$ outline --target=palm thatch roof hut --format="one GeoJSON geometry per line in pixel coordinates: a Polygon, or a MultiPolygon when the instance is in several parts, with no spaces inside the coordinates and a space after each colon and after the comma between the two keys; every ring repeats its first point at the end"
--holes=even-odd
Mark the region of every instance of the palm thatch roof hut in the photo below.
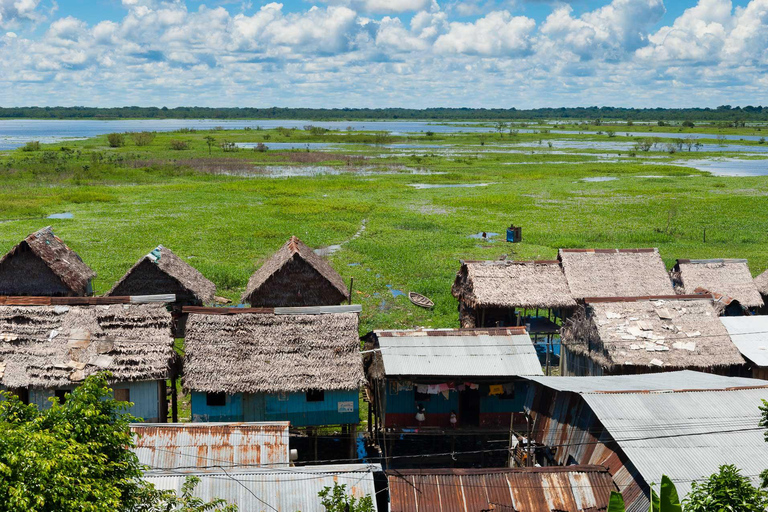
{"type": "Polygon", "coordinates": [[[337,305],[349,299],[349,292],[340,275],[320,256],[295,236],[293,236],[251,276],[241,300],[255,307],[288,307],[337,305]]]}
{"type": "Polygon", "coordinates": [[[695,289],[700,287],[715,293],[720,293],[738,301],[741,305],[747,308],[758,308],[764,305],[763,301],[747,264],[747,260],[741,259],[720,259],[700,260],[678,259],[672,272],[679,272],[679,278],[685,293],[693,293],[695,289]]]}
{"type": "Polygon", "coordinates": [[[116,296],[175,294],[178,303],[189,305],[197,305],[213,302],[216,288],[214,283],[205,278],[200,272],[191,266],[167,248],[160,245],[148,254],[141,258],[112,288],[107,295],[116,296]]]}
{"type": "Polygon", "coordinates": [[[669,275],[657,249],[560,249],[558,258],[561,262],[565,276],[573,298],[579,300],[590,297],[627,297],[671,295],[675,293],[669,275]]]}
{"type": "Polygon", "coordinates": [[[164,304],[114,304],[94,306],[0,306],[0,385],[9,388],[37,388],[50,389],[75,385],[89,375],[102,370],[112,372],[112,382],[150,381],[168,379],[174,355],[171,331],[171,316],[164,304]]]}
{"type": "Polygon", "coordinates": [[[364,379],[358,332],[358,306],[340,306],[327,308],[278,308],[259,311],[243,308],[203,308],[199,313],[193,308],[184,308],[190,313],[186,329],[186,347],[184,363],[184,384],[187,389],[203,392],[248,393],[266,393],[343,390],[357,390],[364,379]]]}
{"type": "Polygon", "coordinates": [[[630,374],[689,369],[729,374],[738,372],[745,363],[714,309],[711,297],[698,295],[685,295],[654,299],[640,298],[612,299],[593,299],[562,328],[563,350],[563,375],[595,375],[630,374]]]}
{"type": "Polygon", "coordinates": [[[28,236],[0,259],[0,295],[11,296],[84,296],[92,293],[91,281],[97,274],[83,262],[81,258],[53,233],[52,228],[48,226],[28,236]]]}
{"type": "Polygon", "coordinates": [[[768,270],[767,270],[754,279],[755,284],[762,297],[764,303],[763,312],[768,314],[768,270]]]}

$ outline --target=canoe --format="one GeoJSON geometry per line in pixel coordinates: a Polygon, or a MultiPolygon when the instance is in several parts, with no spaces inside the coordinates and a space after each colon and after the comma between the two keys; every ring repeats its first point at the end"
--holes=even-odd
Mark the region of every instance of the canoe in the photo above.
{"type": "Polygon", "coordinates": [[[409,292],[408,296],[411,302],[415,305],[424,308],[430,309],[434,306],[434,302],[425,296],[415,292],[409,292]]]}

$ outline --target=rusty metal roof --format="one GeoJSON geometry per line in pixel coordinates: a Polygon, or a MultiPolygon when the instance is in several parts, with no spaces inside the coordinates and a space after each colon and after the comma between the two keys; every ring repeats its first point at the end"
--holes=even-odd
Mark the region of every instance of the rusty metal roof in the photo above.
{"type": "Polygon", "coordinates": [[[575,512],[599,512],[607,509],[611,491],[616,489],[608,470],[600,466],[568,466],[564,467],[477,469],[436,469],[387,471],[392,512],[477,512],[483,510],[538,512],[564,511],[575,512]]]}
{"type": "Polygon", "coordinates": [[[133,449],[141,463],[153,469],[202,468],[221,466],[226,468],[260,466],[274,467],[287,466],[289,462],[289,422],[214,423],[157,423],[131,424],[131,430],[136,436],[136,445],[133,449]]]}

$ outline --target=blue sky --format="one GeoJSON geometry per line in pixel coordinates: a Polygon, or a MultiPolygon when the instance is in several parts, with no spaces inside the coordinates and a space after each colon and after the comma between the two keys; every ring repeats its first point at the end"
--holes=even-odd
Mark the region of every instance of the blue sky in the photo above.
{"type": "Polygon", "coordinates": [[[668,107],[768,104],[768,0],[573,0],[285,0],[281,2],[229,0],[0,0],[0,105],[90,105],[354,107],[529,107],[594,105],[668,107]]]}

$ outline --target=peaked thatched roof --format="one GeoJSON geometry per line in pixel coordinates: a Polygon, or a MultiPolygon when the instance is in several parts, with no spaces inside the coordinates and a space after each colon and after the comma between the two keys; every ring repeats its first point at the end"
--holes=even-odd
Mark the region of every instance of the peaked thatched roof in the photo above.
{"type": "Polygon", "coordinates": [[[257,306],[273,307],[290,306],[303,306],[339,304],[349,298],[349,292],[340,275],[331,267],[329,263],[296,237],[292,236],[284,245],[251,276],[241,301],[257,306]]]}
{"type": "Polygon", "coordinates": [[[164,294],[175,293],[179,302],[189,302],[208,303],[213,302],[216,288],[215,284],[208,280],[197,270],[191,266],[167,248],[161,245],[140,259],[113,287],[107,295],[112,296],[145,295],[164,294]]]}
{"type": "Polygon", "coordinates": [[[184,384],[186,388],[197,391],[234,393],[243,392],[296,392],[314,389],[322,390],[357,389],[364,380],[358,333],[358,313],[294,314],[266,313],[206,314],[190,314],[186,328],[186,347],[184,365],[184,384]]]}
{"type": "Polygon", "coordinates": [[[629,300],[618,302],[593,302],[569,321],[562,331],[562,338],[570,351],[587,355],[609,369],[619,365],[641,366],[659,369],[707,369],[721,366],[742,365],[744,361],[714,309],[711,298],[672,298],[660,300],[629,300]]]}
{"type": "Polygon", "coordinates": [[[700,287],[710,291],[726,295],[738,301],[743,306],[748,308],[755,307],[760,307],[764,304],[747,264],[747,260],[720,259],[710,260],[687,260],[679,259],[675,268],[680,274],[680,278],[686,293],[692,293],[695,289],[700,287]]]}
{"type": "Polygon", "coordinates": [[[669,276],[657,249],[560,249],[559,257],[573,298],[578,300],[589,297],[623,297],[671,295],[675,293],[669,276]]]}
{"type": "Polygon", "coordinates": [[[452,290],[453,296],[470,307],[527,308],[574,308],[577,304],[571,296],[565,277],[558,261],[540,261],[528,262],[506,261],[463,261],[456,277],[452,290]]]}
{"type": "MultiPolygon", "coordinates": [[[[62,284],[75,295],[85,295],[91,292],[90,287],[90,280],[96,276],[95,272],[83,262],[81,258],[53,233],[52,228],[48,226],[28,236],[0,259],[0,269],[6,266],[17,256],[30,251],[41,260],[50,271],[61,280],[62,284]]],[[[31,276],[32,269],[25,269],[21,268],[14,270],[20,274],[19,279],[31,279],[38,276],[31,276]]],[[[18,295],[15,290],[0,290],[0,295],[18,295]]],[[[42,291],[31,293],[37,295],[47,295],[42,291]]]]}
{"type": "Polygon", "coordinates": [[[7,388],[28,387],[49,388],[71,386],[91,374],[101,370],[112,371],[114,382],[167,379],[174,355],[171,331],[171,316],[164,305],[126,305],[91,306],[0,306],[0,383],[7,388]]]}
{"type": "Polygon", "coordinates": [[[764,296],[768,296],[768,270],[767,270],[761,274],[754,279],[754,282],[759,292],[764,296]]]}

